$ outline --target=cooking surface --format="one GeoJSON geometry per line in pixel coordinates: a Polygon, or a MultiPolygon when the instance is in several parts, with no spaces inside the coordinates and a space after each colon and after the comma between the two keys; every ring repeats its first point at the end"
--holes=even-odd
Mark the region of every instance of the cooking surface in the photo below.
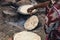
{"type": "MultiPolygon", "coordinates": [[[[22,15],[22,14],[20,14],[16,16],[11,17],[10,15],[6,15],[2,13],[3,10],[7,8],[9,9],[9,7],[2,7],[2,6],[0,6],[0,40],[7,40],[10,37],[14,35],[14,33],[16,33],[27,29],[24,29],[23,25],[25,22],[30,17],[29,15],[27,16],[27,15],[22,15]]],[[[44,27],[43,26],[41,26],[41,23],[39,23],[38,27],[35,29],[34,30],[31,30],[31,32],[34,32],[41,36],[42,40],[45,40],[45,37],[46,35],[45,36],[44,27]]],[[[42,17],[39,17],[40,20],[42,17]]],[[[40,16],[39,14],[38,16],[40,16]]],[[[40,21],[41,22],[41,21],[40,21]]]]}

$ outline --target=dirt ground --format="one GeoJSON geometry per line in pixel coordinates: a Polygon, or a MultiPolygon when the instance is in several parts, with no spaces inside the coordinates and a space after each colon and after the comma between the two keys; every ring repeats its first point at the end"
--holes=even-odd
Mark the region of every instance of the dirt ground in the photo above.
{"type": "MultiPolygon", "coordinates": [[[[20,32],[25,30],[21,25],[17,25],[13,24],[15,25],[9,24],[9,22],[15,22],[19,20],[18,16],[14,16],[12,17],[9,15],[5,15],[2,11],[6,8],[8,7],[4,7],[0,6],[0,40],[9,40],[7,39],[15,34],[15,33],[20,32]]],[[[46,35],[44,31],[44,26],[37,26],[39,27],[33,30],[30,31],[33,32],[34,32],[41,36],[42,40],[45,40],[45,37],[46,35]]],[[[41,19],[41,18],[42,17],[38,18],[41,19]]]]}

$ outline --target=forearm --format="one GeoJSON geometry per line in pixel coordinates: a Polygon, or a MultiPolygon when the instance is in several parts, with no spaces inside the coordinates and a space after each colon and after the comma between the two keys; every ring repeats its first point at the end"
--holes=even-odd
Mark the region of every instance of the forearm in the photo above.
{"type": "Polygon", "coordinates": [[[47,1],[47,2],[36,4],[38,5],[34,5],[33,9],[41,8],[45,7],[49,5],[50,1],[47,1]]]}

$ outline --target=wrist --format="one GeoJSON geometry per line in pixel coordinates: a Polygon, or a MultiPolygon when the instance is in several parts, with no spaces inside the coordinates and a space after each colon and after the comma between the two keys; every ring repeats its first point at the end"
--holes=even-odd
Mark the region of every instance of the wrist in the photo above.
{"type": "Polygon", "coordinates": [[[37,9],[37,6],[34,5],[34,7],[33,5],[34,9],[37,9]]]}

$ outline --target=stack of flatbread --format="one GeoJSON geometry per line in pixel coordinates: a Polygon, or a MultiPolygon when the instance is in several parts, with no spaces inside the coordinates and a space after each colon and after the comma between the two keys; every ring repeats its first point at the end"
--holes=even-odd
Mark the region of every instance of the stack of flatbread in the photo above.
{"type": "Polygon", "coordinates": [[[24,31],[17,33],[14,35],[14,40],[41,40],[41,37],[38,35],[32,32],[24,31]]]}
{"type": "Polygon", "coordinates": [[[34,15],[32,16],[28,19],[27,20],[24,25],[24,28],[28,30],[31,30],[37,27],[39,21],[37,16],[34,15]]]}

